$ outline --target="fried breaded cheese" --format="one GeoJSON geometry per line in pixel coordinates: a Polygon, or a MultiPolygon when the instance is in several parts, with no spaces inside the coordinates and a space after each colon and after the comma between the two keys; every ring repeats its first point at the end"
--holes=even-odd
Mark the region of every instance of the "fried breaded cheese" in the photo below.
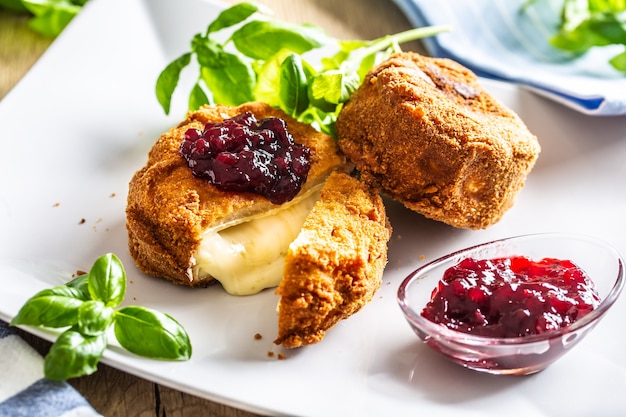
{"type": "Polygon", "coordinates": [[[499,221],[503,215],[514,203],[515,198],[532,168],[540,151],[538,140],[516,114],[500,103],[481,86],[475,74],[452,60],[426,57],[413,52],[397,53],[370,71],[360,88],[352,96],[339,115],[336,125],[339,146],[361,173],[362,179],[407,207],[425,216],[460,228],[483,229],[499,221]]]}
{"type": "MultiPolygon", "coordinates": [[[[186,119],[160,137],[150,151],[145,166],[135,173],[130,182],[127,203],[126,214],[130,253],[139,269],[148,274],[168,279],[175,283],[192,286],[203,285],[213,281],[214,277],[199,268],[198,260],[204,239],[213,232],[218,233],[257,218],[276,214],[320,188],[330,173],[345,166],[345,158],[340,154],[333,138],[291,118],[280,110],[263,103],[253,102],[236,107],[228,106],[206,106],[188,115],[186,119]],[[260,120],[267,117],[279,117],[286,121],[295,141],[311,148],[311,167],[306,181],[297,197],[290,204],[274,205],[266,198],[250,192],[223,191],[203,179],[195,177],[185,161],[179,154],[179,147],[186,130],[191,128],[202,129],[206,123],[223,120],[245,112],[251,112],[260,120]]],[[[263,288],[253,288],[257,292],[263,288]]]]}
{"type": "Polygon", "coordinates": [[[380,286],[387,259],[387,245],[391,235],[391,227],[388,221],[382,199],[377,191],[345,173],[333,172],[320,192],[320,197],[307,218],[298,237],[290,246],[286,257],[283,278],[276,292],[280,295],[278,311],[278,336],[275,343],[290,348],[316,343],[322,340],[328,330],[341,320],[359,311],[373,296],[380,286]]]}
{"type": "Polygon", "coordinates": [[[289,117],[281,111],[261,103],[249,103],[238,107],[222,106],[207,106],[189,114],[185,120],[159,138],[149,153],[147,163],[131,178],[126,211],[130,253],[139,269],[151,275],[167,279],[177,284],[199,286],[218,280],[227,292],[238,295],[247,295],[278,285],[279,303],[277,344],[291,348],[319,342],[330,328],[361,309],[379,288],[387,258],[387,247],[391,230],[379,192],[346,173],[350,168],[333,138],[289,117]],[[178,150],[187,128],[202,129],[207,122],[223,120],[250,111],[259,120],[268,117],[278,117],[284,119],[295,141],[311,148],[311,169],[302,190],[291,202],[280,205],[271,204],[267,198],[248,192],[222,191],[206,180],[195,177],[178,150]],[[266,265],[266,261],[258,261],[258,256],[239,251],[246,246],[254,247],[264,254],[268,246],[279,246],[271,253],[282,258],[274,281],[260,286],[253,282],[238,283],[240,273],[234,273],[229,282],[209,274],[201,268],[203,252],[213,249],[217,250],[216,264],[226,264],[229,251],[235,253],[235,262],[227,265],[237,268],[248,261],[245,271],[253,280],[266,265]],[[227,239],[217,240],[207,247],[206,241],[222,233],[229,234],[234,228],[239,241],[231,242],[227,239]],[[285,212],[303,204],[305,211],[298,210],[302,220],[294,225],[291,214],[284,216],[285,212]],[[277,237],[284,234],[284,229],[296,229],[292,239],[285,242],[277,237]],[[276,217],[280,219],[251,227],[252,222],[265,221],[276,217]]]}

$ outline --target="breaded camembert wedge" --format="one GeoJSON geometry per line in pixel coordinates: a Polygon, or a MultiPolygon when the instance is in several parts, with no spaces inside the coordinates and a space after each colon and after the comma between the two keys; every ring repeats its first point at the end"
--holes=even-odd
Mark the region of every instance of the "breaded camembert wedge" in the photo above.
{"type": "Polygon", "coordinates": [[[307,218],[298,236],[289,247],[285,262],[284,275],[276,293],[280,295],[278,311],[278,337],[275,342],[288,349],[320,342],[328,330],[341,320],[359,311],[373,296],[380,286],[384,268],[387,261],[387,245],[391,235],[391,230],[382,200],[378,193],[361,182],[345,173],[335,172],[329,178],[320,193],[320,197],[307,218]]]}
{"type": "Polygon", "coordinates": [[[355,92],[340,114],[336,125],[339,147],[356,166],[365,181],[416,212],[459,228],[482,229],[496,223],[512,205],[540,151],[538,140],[528,129],[519,117],[501,104],[481,87],[476,77],[470,70],[451,60],[425,57],[415,53],[407,52],[396,54],[370,71],[360,88],[355,92]]]}
{"type": "Polygon", "coordinates": [[[251,294],[278,285],[282,277],[284,257],[290,244],[297,236],[305,219],[318,197],[319,191],[332,171],[345,169],[346,163],[333,138],[289,117],[281,111],[261,103],[249,103],[238,107],[220,106],[207,106],[189,114],[183,122],[160,137],[149,153],[146,165],[135,174],[130,181],[126,213],[130,253],[140,269],[148,274],[168,279],[175,283],[191,286],[204,285],[217,279],[228,293],[240,295],[251,294]],[[208,122],[220,122],[249,111],[259,120],[274,117],[284,120],[295,142],[310,148],[310,170],[298,194],[291,200],[282,204],[275,204],[265,197],[252,192],[224,191],[202,178],[196,177],[179,151],[186,132],[190,129],[203,130],[208,122]]]}

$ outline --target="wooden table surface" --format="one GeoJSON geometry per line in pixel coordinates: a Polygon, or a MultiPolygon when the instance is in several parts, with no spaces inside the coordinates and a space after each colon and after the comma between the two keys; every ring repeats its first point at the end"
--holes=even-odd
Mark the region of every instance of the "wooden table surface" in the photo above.
{"type": "MultiPolygon", "coordinates": [[[[131,416],[136,417],[185,417],[219,416],[230,417],[250,417],[254,414],[196,397],[137,377],[105,365],[100,365],[98,371],[92,375],[69,381],[92,405],[98,412],[107,417],[131,416]]],[[[277,18],[296,23],[311,22],[323,28],[330,34],[341,39],[372,39],[411,28],[408,21],[391,0],[259,0],[258,3],[266,4],[274,11],[277,18]]],[[[32,32],[27,26],[28,16],[0,10],[0,101],[45,51],[53,40],[32,32]]],[[[44,355],[50,343],[20,331],[23,337],[44,355]]],[[[418,42],[402,46],[404,50],[423,50],[418,42]]],[[[226,3],[237,3],[230,0],[226,3]]]]}

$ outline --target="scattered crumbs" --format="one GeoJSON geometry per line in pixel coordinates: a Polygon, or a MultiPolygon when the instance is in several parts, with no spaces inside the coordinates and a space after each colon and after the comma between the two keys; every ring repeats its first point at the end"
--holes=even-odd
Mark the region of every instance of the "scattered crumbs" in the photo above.
{"type": "Polygon", "coordinates": [[[96,223],[101,223],[102,221],[102,217],[98,217],[98,220],[96,220],[96,223]]]}
{"type": "Polygon", "coordinates": [[[389,281],[385,284],[388,285],[392,284],[391,283],[391,281],[389,281]]]}
{"type": "Polygon", "coordinates": [[[60,205],[60,203],[59,202],[55,202],[53,205],[53,207],[59,207],[60,205]]]}
{"type": "Polygon", "coordinates": [[[256,340],[260,340],[262,339],[262,335],[260,333],[256,333],[254,336],[255,341],[256,340]]]}
{"type": "Polygon", "coordinates": [[[116,195],[116,193],[111,193],[110,196],[112,198],[114,198],[116,195]]]}
{"type": "Polygon", "coordinates": [[[400,234],[398,234],[397,237],[398,240],[401,240],[402,239],[402,235],[400,234]]]}
{"type": "Polygon", "coordinates": [[[275,357],[279,360],[281,360],[286,359],[286,355],[282,353],[275,354],[274,351],[268,351],[267,354],[268,357],[271,358],[275,357]]]}
{"type": "Polygon", "coordinates": [[[419,259],[422,260],[426,259],[425,258],[425,255],[420,255],[419,259]]]}
{"type": "Polygon", "coordinates": [[[137,301],[137,298],[135,297],[133,297],[133,301],[137,301]]]}
{"type": "Polygon", "coordinates": [[[131,285],[132,284],[135,282],[132,280],[129,281],[131,285]]]}
{"type": "Polygon", "coordinates": [[[110,230],[108,227],[104,230],[107,232],[110,230]]]}
{"type": "Polygon", "coordinates": [[[85,223],[86,221],[85,217],[84,219],[83,217],[79,222],[78,224],[81,225],[85,223]]]}
{"type": "Polygon", "coordinates": [[[96,226],[92,226],[92,229],[95,233],[97,230],[96,226]]]}
{"type": "Polygon", "coordinates": [[[84,275],[88,274],[87,273],[87,272],[82,270],[78,270],[72,275],[73,279],[74,277],[78,277],[84,275]]]}

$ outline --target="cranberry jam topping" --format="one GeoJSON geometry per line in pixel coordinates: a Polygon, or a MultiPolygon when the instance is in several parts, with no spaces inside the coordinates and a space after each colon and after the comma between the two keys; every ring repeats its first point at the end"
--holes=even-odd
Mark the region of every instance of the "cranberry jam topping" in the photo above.
{"type": "Polygon", "coordinates": [[[593,283],[583,270],[570,261],[550,258],[534,261],[522,256],[485,260],[465,259],[445,272],[427,305],[422,312],[422,316],[433,322],[445,325],[451,329],[476,335],[498,338],[525,336],[539,334],[568,326],[597,307],[600,300],[593,283]]]}
{"type": "Polygon", "coordinates": [[[258,121],[253,114],[246,112],[221,122],[208,122],[202,131],[197,129],[188,129],[179,150],[181,156],[185,158],[194,175],[207,180],[212,184],[223,190],[240,192],[247,191],[262,195],[275,204],[281,204],[291,200],[298,194],[307,177],[310,167],[310,148],[294,142],[292,135],[288,132],[285,121],[279,118],[268,118],[258,121]]]}

